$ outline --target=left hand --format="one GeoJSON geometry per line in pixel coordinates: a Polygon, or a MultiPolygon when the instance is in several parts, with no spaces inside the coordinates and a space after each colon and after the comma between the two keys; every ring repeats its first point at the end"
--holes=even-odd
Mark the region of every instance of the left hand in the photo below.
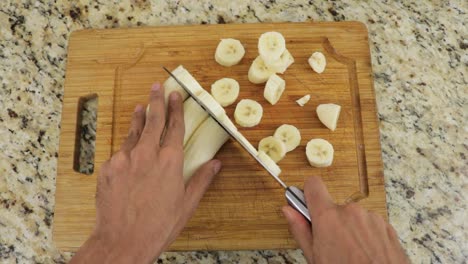
{"type": "Polygon", "coordinates": [[[212,160],[202,166],[185,186],[182,175],[183,169],[183,147],[184,127],[183,106],[181,96],[176,92],[171,93],[169,101],[167,127],[164,97],[164,89],[158,84],[154,84],[150,96],[150,110],[147,116],[142,106],[137,106],[134,111],[128,136],[118,152],[102,165],[98,178],[96,200],[96,224],[94,232],[73,259],[71,263],[147,263],[152,261],[174,241],[194,212],[210,183],[221,167],[220,161],[212,160]]]}

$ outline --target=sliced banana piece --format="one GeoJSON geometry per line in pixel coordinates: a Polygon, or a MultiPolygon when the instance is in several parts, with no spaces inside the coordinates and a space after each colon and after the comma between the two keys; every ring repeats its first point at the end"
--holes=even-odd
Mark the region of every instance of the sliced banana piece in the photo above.
{"type": "Polygon", "coordinates": [[[186,183],[197,169],[208,161],[211,160],[223,145],[229,138],[229,134],[213,119],[210,117],[201,122],[203,123],[198,127],[184,147],[184,154],[183,177],[186,183]]]}
{"type": "MultiPolygon", "coordinates": [[[[195,78],[181,65],[180,65],[172,72],[174,76],[180,80],[191,92],[197,96],[201,93],[205,91],[195,78]]],[[[181,90],[183,88],[179,86],[181,90]]],[[[176,82],[175,80],[172,81],[176,82]]],[[[172,79],[174,78],[169,78],[172,79]]],[[[188,93],[187,96],[188,98],[188,93]]]]}
{"type": "Polygon", "coordinates": [[[279,100],[285,89],[285,82],[282,78],[275,74],[274,74],[269,77],[269,78],[265,86],[264,93],[264,98],[273,105],[275,105],[279,100]]]}
{"type": "Polygon", "coordinates": [[[281,54],[286,50],[286,43],[284,38],[282,34],[278,32],[266,32],[261,35],[258,42],[258,49],[259,53],[262,58],[266,63],[271,64],[280,59],[281,54]]]}
{"type": "Polygon", "coordinates": [[[250,152],[256,155],[258,155],[258,152],[256,148],[244,137],[242,133],[238,131],[236,134],[236,135],[239,139],[246,147],[250,152]]]}
{"type": "Polygon", "coordinates": [[[317,138],[318,139],[313,139],[308,142],[306,148],[306,155],[309,162],[311,166],[318,167],[327,167],[331,165],[333,161],[334,151],[333,147],[328,141],[323,139],[317,138]]]}
{"type": "Polygon", "coordinates": [[[307,104],[310,99],[311,96],[308,94],[304,96],[297,100],[296,101],[298,105],[302,107],[306,104],[307,104]]]}
{"type": "Polygon", "coordinates": [[[266,82],[271,75],[275,73],[275,72],[268,67],[260,56],[258,56],[252,63],[249,69],[248,73],[248,77],[249,81],[255,84],[258,84],[266,82]]]}
{"type": "Polygon", "coordinates": [[[211,87],[211,93],[214,98],[221,106],[226,107],[234,103],[237,98],[238,97],[240,88],[239,89],[239,84],[235,79],[229,78],[222,78],[213,83],[211,87]]]}
{"type": "Polygon", "coordinates": [[[234,116],[236,123],[243,127],[252,127],[259,124],[261,120],[263,113],[263,109],[261,105],[257,102],[253,100],[249,99],[242,99],[237,105],[234,114],[234,116]]]}
{"type": "Polygon", "coordinates": [[[280,173],[281,175],[281,170],[279,166],[264,152],[262,151],[258,151],[258,153],[257,157],[263,162],[266,167],[268,167],[273,174],[274,176],[279,177],[280,173]]]}
{"type": "Polygon", "coordinates": [[[339,116],[340,115],[341,107],[340,105],[333,104],[329,103],[331,104],[321,104],[317,107],[316,111],[319,119],[326,127],[333,131],[336,129],[339,116]]]}
{"type": "Polygon", "coordinates": [[[208,92],[204,91],[197,96],[199,100],[203,102],[213,113],[216,117],[220,118],[227,113],[225,111],[224,109],[208,92]]]}
{"type": "Polygon", "coordinates": [[[287,124],[284,124],[279,127],[276,130],[273,136],[283,142],[286,148],[286,151],[289,152],[295,149],[300,143],[301,139],[301,135],[299,131],[295,126],[287,124]]]}
{"type": "Polygon", "coordinates": [[[312,69],[316,72],[320,74],[321,73],[325,70],[326,64],[326,59],[323,53],[319,52],[314,52],[310,57],[308,60],[308,62],[312,69]]]}
{"type": "Polygon", "coordinates": [[[283,74],[287,69],[290,65],[294,63],[294,59],[290,52],[286,49],[281,55],[279,59],[278,60],[273,62],[270,64],[266,63],[269,68],[277,73],[279,73],[283,74]]]}
{"type": "Polygon", "coordinates": [[[285,156],[286,152],[286,147],[282,140],[272,136],[269,136],[264,138],[259,142],[258,150],[261,151],[265,152],[273,161],[277,163],[278,162],[285,156]]]}
{"type": "Polygon", "coordinates": [[[227,127],[232,131],[237,131],[237,127],[235,125],[231,120],[225,113],[224,115],[220,117],[220,121],[227,127]]]}
{"type": "Polygon", "coordinates": [[[183,142],[184,147],[190,138],[194,132],[204,120],[208,118],[208,114],[194,99],[190,97],[185,101],[183,105],[184,109],[184,116],[185,132],[183,142]]]}
{"type": "Polygon", "coordinates": [[[232,38],[228,38],[226,39],[222,39],[219,43],[216,49],[215,55],[215,59],[220,65],[228,67],[238,64],[245,54],[245,50],[243,46],[240,41],[232,38]]]}

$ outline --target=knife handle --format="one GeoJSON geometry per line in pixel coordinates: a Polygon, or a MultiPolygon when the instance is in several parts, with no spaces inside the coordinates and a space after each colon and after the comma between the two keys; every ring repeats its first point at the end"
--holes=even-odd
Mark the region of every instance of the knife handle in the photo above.
{"type": "Polygon", "coordinates": [[[307,207],[303,191],[300,189],[294,186],[288,186],[286,190],[285,194],[288,204],[298,211],[299,212],[310,222],[311,222],[311,218],[307,207]]]}

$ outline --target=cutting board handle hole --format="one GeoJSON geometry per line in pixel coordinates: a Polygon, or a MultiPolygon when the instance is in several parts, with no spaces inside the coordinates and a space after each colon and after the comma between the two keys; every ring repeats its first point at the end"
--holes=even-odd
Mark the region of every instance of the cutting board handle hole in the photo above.
{"type": "Polygon", "coordinates": [[[98,94],[88,94],[90,95],[83,96],[78,99],[78,106],[77,117],[74,152],[74,159],[73,168],[76,172],[89,175],[93,174],[94,170],[95,144],[96,138],[98,99],[98,94]]]}

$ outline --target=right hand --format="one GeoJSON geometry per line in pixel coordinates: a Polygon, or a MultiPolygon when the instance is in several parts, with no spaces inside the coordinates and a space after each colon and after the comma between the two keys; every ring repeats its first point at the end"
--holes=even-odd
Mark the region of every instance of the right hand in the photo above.
{"type": "Polygon", "coordinates": [[[351,203],[344,205],[336,205],[333,201],[320,177],[310,177],[306,182],[304,187],[306,200],[312,221],[312,225],[299,213],[290,206],[283,207],[282,211],[288,221],[290,231],[304,253],[305,257],[309,263],[407,263],[410,263],[398,240],[395,230],[380,216],[364,209],[356,203],[351,203]]]}

